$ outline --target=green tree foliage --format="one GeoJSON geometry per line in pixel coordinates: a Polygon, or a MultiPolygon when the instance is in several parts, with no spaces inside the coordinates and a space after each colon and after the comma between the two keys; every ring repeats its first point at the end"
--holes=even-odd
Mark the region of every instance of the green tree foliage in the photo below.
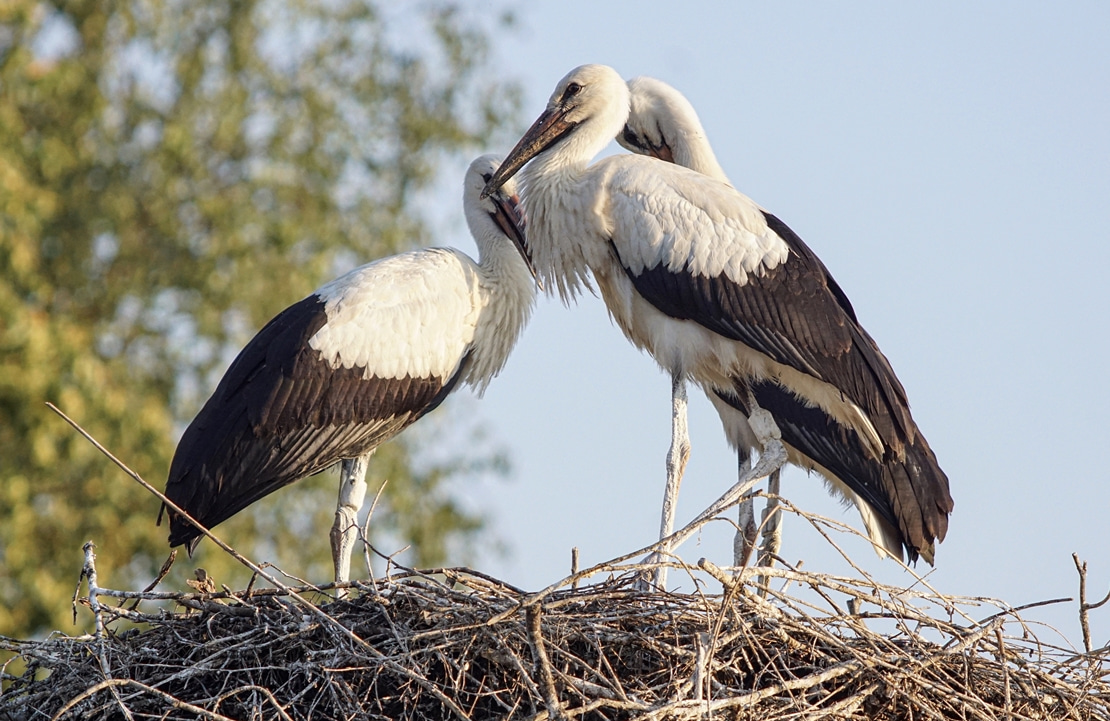
{"type": "MultiPolygon", "coordinates": [[[[0,635],[70,628],[69,604],[85,539],[98,543],[101,574],[116,585],[149,580],[166,555],[166,529],[153,526],[158,502],[130,481],[43,405],[52,400],[157,487],[163,484],[177,434],[203,401],[234,353],[270,316],[356,263],[431,241],[413,198],[429,186],[445,160],[486,150],[486,138],[515,114],[519,92],[491,77],[484,27],[449,5],[433,3],[402,11],[372,0],[191,2],[184,0],[82,1],[58,4],[16,0],[0,5],[0,635]]],[[[481,528],[481,521],[452,498],[446,483],[455,461],[414,467],[414,441],[381,448],[370,477],[391,479],[375,517],[398,541],[414,543],[413,563],[435,563],[481,528]]],[[[333,477],[297,483],[217,529],[244,552],[284,551],[301,574],[328,578],[326,529],[334,502],[333,477]]],[[[221,582],[245,581],[245,574],[205,541],[197,559],[221,582]]],[[[464,473],[500,468],[501,459],[484,451],[463,460],[464,473]]]]}

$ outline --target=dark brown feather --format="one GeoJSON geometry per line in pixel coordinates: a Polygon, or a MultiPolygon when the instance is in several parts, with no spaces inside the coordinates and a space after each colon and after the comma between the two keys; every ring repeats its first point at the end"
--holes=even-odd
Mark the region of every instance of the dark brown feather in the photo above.
{"type": "Polygon", "coordinates": [[[724,276],[711,278],[659,265],[629,276],[639,294],[662,312],[673,318],[693,321],[721,335],[743,343],[778,362],[832,385],[865,411],[885,443],[900,455],[916,434],[904,390],[885,357],[855,319],[855,313],[846,296],[817,257],[800,238],[774,216],[765,213],[770,227],[790,246],[790,256],[784,263],[760,275],[750,274],[743,286],[724,276]]]}
{"type": "Polygon", "coordinates": [[[820,409],[805,404],[789,391],[772,381],[749,383],[738,381],[734,391],[717,390],[717,396],[747,416],[750,412],[747,400],[747,389],[751,390],[759,406],[772,414],[781,432],[783,442],[797,450],[831,473],[854,492],[896,531],[909,560],[915,562],[920,554],[931,561],[935,543],[943,539],[947,529],[948,514],[953,510],[948,481],[922,435],[918,434],[904,459],[899,459],[889,452],[882,462],[875,461],[863,447],[855,432],[837,423],[820,409]]]}
{"type": "MultiPolygon", "coordinates": [[[[785,442],[831,472],[901,534],[902,543],[911,561],[919,555],[931,560],[935,542],[943,539],[953,505],[947,479],[911,416],[905,390],[875,342],[859,324],[851,302],[817,256],[791,229],[770,213],[764,213],[769,227],[789,245],[789,259],[766,273],[749,275],[743,285],[723,276],[712,278],[660,265],[629,276],[637,291],[658,310],[676,319],[693,321],[723,336],[745,344],[777,362],[835,386],[849,400],[864,410],[885,444],[882,462],[874,460],[856,433],[772,381],[751,386],[757,402],[774,416],[785,442]]],[[[734,392],[719,390],[721,398],[747,415],[747,385],[740,379],[734,392]]]]}
{"type": "MultiPolygon", "coordinates": [[[[456,384],[467,361],[466,357],[450,378],[393,378],[365,377],[365,368],[333,368],[307,343],[327,320],[322,299],[311,296],[280,313],[245,346],[183,436],[173,457],[165,495],[209,529],[257,500],[286,485],[330,467],[341,460],[364,455],[438,406],[456,384]]],[[[171,511],[169,544],[194,546],[200,532],[171,511]]]]}

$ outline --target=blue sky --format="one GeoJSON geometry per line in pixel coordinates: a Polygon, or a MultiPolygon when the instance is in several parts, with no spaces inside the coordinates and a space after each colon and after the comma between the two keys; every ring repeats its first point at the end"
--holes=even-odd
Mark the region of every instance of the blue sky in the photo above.
{"type": "MultiPolygon", "coordinates": [[[[521,131],[540,111],[559,77],[583,62],[610,64],[626,77],[644,74],[662,78],[684,92],[698,111],[722,165],[738,188],[788,223],[824,259],[907,388],[915,416],[951,480],[956,509],[929,582],[945,594],[998,597],[1013,605],[1077,594],[1073,550],[1090,563],[1091,597],[1100,597],[1110,583],[1110,499],[1105,462],[1110,395],[1107,367],[1110,294],[1107,219],[1110,178],[1110,5],[1099,3],[748,3],[604,3],[564,0],[517,5],[518,27],[495,38],[499,66],[527,89],[521,131]]],[[[465,489],[475,506],[488,509],[511,556],[486,555],[476,565],[524,588],[536,589],[566,575],[572,546],[579,546],[586,566],[649,544],[657,534],[670,420],[669,379],[610,323],[599,300],[587,298],[570,308],[545,297],[506,369],[480,401],[459,393],[454,409],[475,414],[513,458],[513,479],[465,489]]],[[[709,403],[698,391],[691,394],[692,453],[679,505],[679,522],[691,518],[735,480],[735,461],[709,403]]],[[[783,555],[814,571],[845,572],[834,551],[796,519],[787,518],[783,555]]],[[[801,507],[859,526],[858,515],[830,500],[820,480],[793,469],[784,476],[783,494],[801,507]]],[[[732,529],[718,523],[679,549],[685,560],[729,561],[732,529]]],[[[880,581],[908,585],[912,578],[857,540],[843,539],[853,558],[880,581]]],[[[1028,612],[1080,642],[1075,604],[1028,612]]],[[[1110,635],[1110,609],[1091,617],[1096,646],[1110,635]]],[[[460,224],[447,243],[474,250],[460,224]]]]}

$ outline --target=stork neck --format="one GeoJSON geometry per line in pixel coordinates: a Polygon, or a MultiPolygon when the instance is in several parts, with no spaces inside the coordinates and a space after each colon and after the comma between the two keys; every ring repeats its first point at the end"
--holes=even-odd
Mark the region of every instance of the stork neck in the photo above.
{"type": "Polygon", "coordinates": [[[587,155],[575,147],[577,138],[572,137],[564,139],[560,145],[536,156],[521,170],[519,177],[522,194],[526,194],[528,187],[536,188],[542,185],[550,185],[560,187],[566,187],[582,174],[595,154],[587,155]]]}
{"type": "Polygon", "coordinates": [[[683,133],[673,147],[675,163],[695,171],[722,181],[731,185],[730,181],[720,165],[704,132],[700,129],[683,133]]]}
{"type": "Polygon", "coordinates": [[[589,288],[589,270],[598,268],[599,258],[608,252],[606,244],[601,241],[604,235],[600,218],[592,210],[599,205],[598,193],[603,191],[590,169],[584,162],[544,158],[536,158],[521,172],[520,187],[525,214],[528,219],[527,237],[535,269],[549,291],[556,291],[565,302],[574,299],[582,286],[589,288]]]}
{"type": "Polygon", "coordinates": [[[525,325],[533,308],[536,292],[535,283],[525,263],[510,240],[495,230],[490,229],[474,236],[479,250],[478,274],[480,279],[482,306],[476,323],[472,357],[465,380],[481,396],[492,379],[500,372],[525,325]]]}
{"type": "Polygon", "coordinates": [[[499,230],[490,229],[486,232],[474,235],[479,254],[478,265],[487,277],[498,279],[501,283],[510,283],[516,286],[532,286],[534,282],[528,269],[516,248],[509,239],[503,236],[499,230]]]}

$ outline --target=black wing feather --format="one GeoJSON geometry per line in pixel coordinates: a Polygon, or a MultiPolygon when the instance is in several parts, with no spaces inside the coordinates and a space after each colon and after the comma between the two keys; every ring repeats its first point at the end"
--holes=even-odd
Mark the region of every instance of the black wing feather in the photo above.
{"type": "MultiPolygon", "coordinates": [[[[279,314],[252,339],[236,358],[213,394],[184,433],[172,462],[165,495],[209,529],[266,495],[301,478],[321,471],[341,460],[364,455],[438,406],[456,386],[470,356],[465,357],[450,378],[365,378],[363,368],[333,368],[307,343],[327,321],[323,300],[312,295],[279,314]]],[[[201,534],[182,518],[170,512],[170,545],[194,544],[201,534]]]]}
{"type": "MultiPolygon", "coordinates": [[[[861,326],[846,294],[812,250],[782,220],[764,211],[768,225],[790,248],[788,261],[761,275],[750,275],[743,286],[724,276],[711,278],[661,264],[635,274],[621,263],[637,291],[658,310],[673,318],[693,321],[727,338],[739,341],[781,363],[835,386],[866,413],[886,446],[882,461],[875,460],[854,430],[844,427],[824,411],[809,405],[773,381],[754,383],[751,388],[757,402],[774,416],[785,442],[836,476],[897,531],[911,560],[920,555],[931,561],[935,541],[944,538],[953,504],[947,479],[911,416],[905,391],[879,347],[861,326]]],[[[746,414],[747,385],[739,381],[735,392],[717,390],[721,398],[746,414]]],[[[615,243],[611,246],[621,262],[615,243]]]]}
{"type": "Polygon", "coordinates": [[[910,415],[903,387],[877,346],[856,322],[854,308],[821,262],[796,234],[773,215],[764,213],[770,228],[786,242],[792,251],[787,261],[761,275],[751,274],[743,286],[725,276],[709,278],[683,270],[676,271],[661,264],[634,274],[621,262],[637,291],[654,306],[672,318],[693,321],[721,335],[743,343],[778,362],[838,387],[848,398],[865,410],[883,440],[901,454],[906,443],[912,443],[916,430],[910,415]]]}
{"type": "Polygon", "coordinates": [[[947,530],[948,515],[953,508],[948,481],[923,436],[918,434],[904,457],[900,459],[889,453],[882,462],[876,461],[864,448],[855,432],[841,425],[819,408],[805,404],[792,393],[773,381],[750,383],[737,381],[735,391],[714,389],[720,398],[746,415],[751,414],[746,399],[749,388],[760,406],[772,414],[781,432],[783,441],[828,471],[854,492],[896,531],[910,561],[914,561],[921,555],[931,562],[935,542],[943,540],[947,530]]]}

